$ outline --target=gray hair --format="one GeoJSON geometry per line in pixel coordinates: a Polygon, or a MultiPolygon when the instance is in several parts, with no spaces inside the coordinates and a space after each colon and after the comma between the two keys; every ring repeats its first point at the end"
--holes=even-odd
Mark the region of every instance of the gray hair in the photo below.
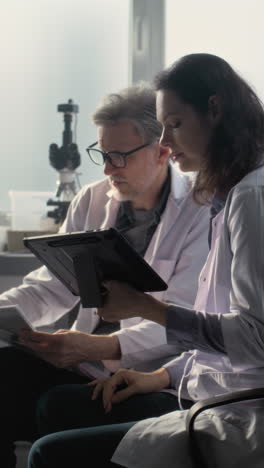
{"type": "Polygon", "coordinates": [[[92,119],[95,125],[113,125],[121,121],[129,121],[135,126],[139,134],[147,141],[152,143],[160,138],[162,131],[162,127],[156,118],[156,93],[149,83],[141,82],[137,84],[124,89],[116,93],[110,94],[105,97],[102,102],[97,108],[93,114],[92,119]]]}

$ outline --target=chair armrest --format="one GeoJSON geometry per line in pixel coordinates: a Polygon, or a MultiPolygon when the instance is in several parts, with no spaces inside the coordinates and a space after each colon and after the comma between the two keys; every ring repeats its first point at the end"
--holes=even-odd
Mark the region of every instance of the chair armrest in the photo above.
{"type": "Polygon", "coordinates": [[[198,415],[205,410],[218,407],[233,403],[239,402],[259,399],[264,398],[264,388],[255,388],[251,389],[233,392],[214,397],[199,401],[192,406],[188,411],[186,422],[186,429],[189,441],[191,456],[194,466],[201,467],[205,466],[195,437],[194,423],[198,415]]]}
{"type": "Polygon", "coordinates": [[[186,430],[190,436],[194,429],[194,424],[195,420],[200,413],[208,409],[215,407],[223,406],[229,404],[241,401],[247,401],[251,400],[264,398],[264,388],[255,388],[251,389],[233,392],[221,395],[203,400],[197,402],[189,409],[186,421],[186,430]]]}

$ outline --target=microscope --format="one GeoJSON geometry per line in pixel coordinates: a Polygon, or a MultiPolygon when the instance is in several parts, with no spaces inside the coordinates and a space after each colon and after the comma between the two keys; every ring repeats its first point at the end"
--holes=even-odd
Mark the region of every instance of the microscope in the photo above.
{"type": "MultiPolygon", "coordinates": [[[[78,109],[78,105],[74,104],[70,98],[66,104],[59,104],[57,108],[58,112],[64,113],[64,126],[62,147],[58,147],[57,143],[52,143],[49,148],[49,159],[51,166],[58,171],[58,178],[56,183],[57,189],[55,196],[56,200],[50,199],[47,201],[47,205],[55,207],[53,211],[48,211],[47,216],[54,219],[55,224],[60,225],[65,219],[69,205],[80,187],[78,176],[75,170],[81,164],[81,159],[76,142],[73,142],[73,134],[71,128],[73,117],[74,114],[75,118],[75,131],[76,127],[78,109]]],[[[74,135],[74,139],[76,139],[76,135],[74,135]]]]}

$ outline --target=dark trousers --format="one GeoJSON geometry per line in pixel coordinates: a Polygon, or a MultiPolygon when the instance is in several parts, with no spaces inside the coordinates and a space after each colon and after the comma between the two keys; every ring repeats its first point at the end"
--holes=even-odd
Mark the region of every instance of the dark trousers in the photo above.
{"type": "Polygon", "coordinates": [[[28,468],[112,468],[120,466],[111,462],[111,458],[117,446],[125,434],[135,423],[129,423],[117,424],[92,428],[70,430],[49,435],[42,438],[35,442],[30,452],[29,459],[28,468]]]}
{"type": "MultiPolygon", "coordinates": [[[[112,410],[108,413],[105,412],[102,402],[102,397],[100,394],[97,400],[91,400],[92,388],[85,385],[71,384],[56,387],[43,394],[38,402],[36,416],[39,435],[44,435],[65,430],[97,426],[102,426],[140,420],[155,416],[159,416],[172,411],[179,409],[177,399],[175,396],[165,392],[155,392],[135,395],[122,402],[112,406],[112,410]]],[[[188,401],[185,406],[190,407],[192,403],[188,401]]]]}
{"type": "MultiPolygon", "coordinates": [[[[88,378],[63,369],[59,369],[30,354],[14,348],[1,348],[0,353],[0,373],[1,377],[0,390],[0,410],[2,431],[0,453],[4,468],[14,468],[16,460],[14,452],[14,442],[18,440],[34,441],[39,435],[69,429],[113,424],[139,420],[149,417],[156,416],[178,409],[177,398],[167,393],[160,392],[142,395],[135,395],[126,401],[114,406],[110,413],[105,414],[100,398],[94,401],[91,400],[91,389],[83,384],[88,382],[88,378]]],[[[187,401],[186,407],[191,406],[191,402],[187,401]]]]}
{"type": "MultiPolygon", "coordinates": [[[[178,409],[177,398],[169,393],[159,392],[135,395],[123,402],[113,405],[111,412],[106,414],[103,407],[101,396],[96,400],[91,400],[92,389],[84,385],[62,385],[50,390],[39,399],[37,410],[38,429],[40,434],[50,434],[43,437],[34,444],[31,450],[29,460],[29,468],[90,468],[111,468],[117,465],[110,461],[115,450],[120,441],[126,433],[133,425],[135,421],[164,414],[178,409]]],[[[183,401],[186,408],[191,406],[192,402],[183,401]]]]}
{"type": "Polygon", "coordinates": [[[87,382],[87,378],[85,378],[67,370],[62,369],[58,369],[42,360],[37,358],[30,354],[12,347],[0,348],[0,411],[1,429],[0,450],[1,466],[8,468],[15,468],[16,458],[14,452],[14,442],[20,440],[26,440],[31,441],[35,440],[37,436],[35,420],[36,404],[40,396],[51,388],[62,384],[87,382]]]}

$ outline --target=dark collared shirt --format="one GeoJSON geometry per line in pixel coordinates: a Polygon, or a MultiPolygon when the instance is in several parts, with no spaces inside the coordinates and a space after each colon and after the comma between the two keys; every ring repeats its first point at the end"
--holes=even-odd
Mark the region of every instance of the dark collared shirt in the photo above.
{"type": "Polygon", "coordinates": [[[165,208],[170,191],[171,179],[170,169],[169,167],[168,175],[162,187],[158,203],[153,209],[147,210],[137,210],[133,209],[131,202],[127,201],[121,202],[116,221],[115,228],[130,242],[137,252],[143,256],[145,253],[157,226],[160,222],[161,216],[165,208]]]}
{"type": "Polygon", "coordinates": [[[213,197],[210,210],[211,217],[210,215],[210,221],[208,237],[209,249],[211,248],[212,227],[212,222],[215,216],[224,208],[225,204],[225,200],[222,199],[216,196],[213,197]]]}

